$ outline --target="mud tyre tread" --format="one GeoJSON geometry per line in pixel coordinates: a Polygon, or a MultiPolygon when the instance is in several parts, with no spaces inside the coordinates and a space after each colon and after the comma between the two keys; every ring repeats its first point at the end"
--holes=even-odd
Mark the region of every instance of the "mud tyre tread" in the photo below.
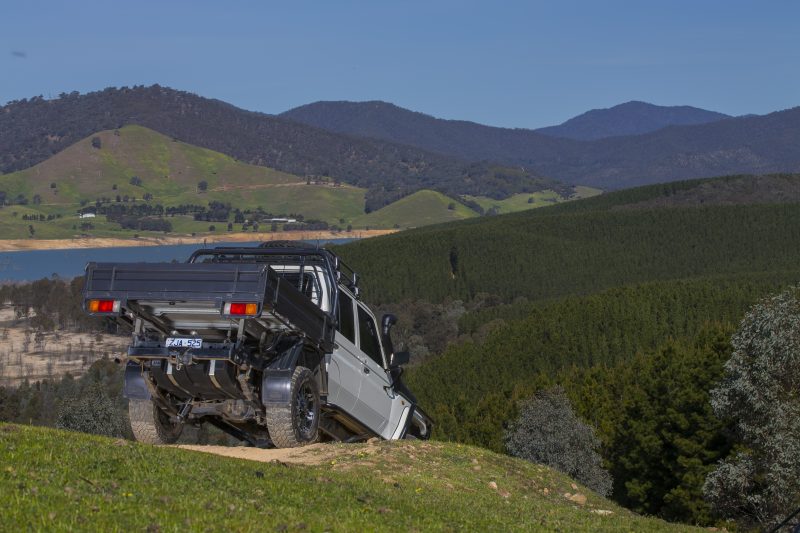
{"type": "Polygon", "coordinates": [[[319,439],[320,398],[318,385],[311,371],[307,367],[297,366],[291,378],[290,405],[268,406],[265,413],[268,431],[273,444],[278,448],[300,447],[314,443],[319,439]],[[304,435],[295,423],[298,407],[296,399],[299,390],[307,383],[314,395],[314,416],[311,430],[304,435]]]}
{"type": "Polygon", "coordinates": [[[156,445],[174,444],[179,438],[183,428],[182,424],[169,425],[165,422],[167,415],[160,410],[151,400],[138,400],[130,399],[128,405],[131,427],[135,440],[139,442],[156,445]]]}

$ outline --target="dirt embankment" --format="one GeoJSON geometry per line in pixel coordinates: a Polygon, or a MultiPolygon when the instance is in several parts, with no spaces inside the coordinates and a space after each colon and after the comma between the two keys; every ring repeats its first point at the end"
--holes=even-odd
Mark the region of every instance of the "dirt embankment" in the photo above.
{"type": "Polygon", "coordinates": [[[390,234],[398,231],[393,229],[387,230],[355,230],[351,232],[313,231],[299,231],[248,233],[221,233],[216,235],[147,237],[131,238],[103,237],[87,237],[68,239],[14,239],[0,240],[0,251],[42,250],[53,249],[94,248],[140,246],[152,246],[186,244],[209,244],[219,242],[241,242],[283,240],[306,240],[359,239],[390,234]]]}

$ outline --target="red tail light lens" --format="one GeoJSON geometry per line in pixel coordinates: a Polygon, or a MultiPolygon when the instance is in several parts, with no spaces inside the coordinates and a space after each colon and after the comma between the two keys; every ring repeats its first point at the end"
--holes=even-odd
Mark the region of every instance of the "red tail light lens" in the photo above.
{"type": "Polygon", "coordinates": [[[255,316],[258,312],[258,304],[254,303],[240,302],[230,302],[225,304],[223,310],[223,314],[233,316],[255,316]]]}
{"type": "Polygon", "coordinates": [[[91,313],[118,313],[120,310],[120,300],[108,300],[92,299],[87,301],[87,310],[91,313]]]}

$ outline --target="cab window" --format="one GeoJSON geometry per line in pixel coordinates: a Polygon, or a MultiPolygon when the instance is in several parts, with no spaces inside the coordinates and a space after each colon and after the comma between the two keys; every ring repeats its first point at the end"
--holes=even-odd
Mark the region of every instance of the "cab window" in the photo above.
{"type": "Polygon", "coordinates": [[[339,332],[351,342],[355,345],[355,326],[353,310],[353,301],[348,295],[341,291],[339,293],[339,321],[338,328],[339,332]]]}
{"type": "Polygon", "coordinates": [[[381,354],[378,332],[374,319],[360,306],[358,306],[359,335],[360,347],[361,351],[367,355],[380,366],[383,367],[383,362],[381,354]]]}

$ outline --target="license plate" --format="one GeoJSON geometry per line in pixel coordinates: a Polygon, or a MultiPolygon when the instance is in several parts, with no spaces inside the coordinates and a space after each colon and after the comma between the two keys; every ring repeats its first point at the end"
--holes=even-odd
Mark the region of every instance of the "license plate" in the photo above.
{"type": "Polygon", "coordinates": [[[201,338],[167,338],[165,343],[166,347],[171,348],[187,348],[198,349],[202,348],[202,344],[203,342],[201,338]]]}

